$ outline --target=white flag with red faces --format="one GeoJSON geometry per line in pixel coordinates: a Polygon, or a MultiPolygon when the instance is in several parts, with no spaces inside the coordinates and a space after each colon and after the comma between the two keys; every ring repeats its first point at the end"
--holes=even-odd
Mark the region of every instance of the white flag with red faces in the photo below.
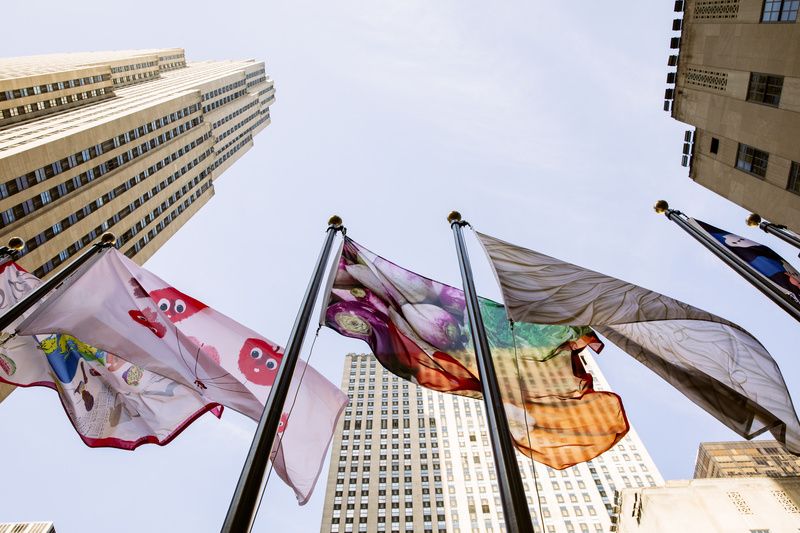
{"type": "MultiPolygon", "coordinates": [[[[115,249],[105,253],[76,279],[54,293],[19,326],[18,333],[26,335],[41,333],[65,333],[118,356],[142,368],[191,388],[204,400],[224,405],[258,421],[282,359],[283,351],[281,347],[181,291],[134,263],[115,249]]],[[[301,505],[308,501],[321,468],[339,416],[347,403],[347,397],[340,389],[309,366],[298,361],[284,414],[281,445],[273,455],[275,470],[294,490],[301,505]],[[296,400],[291,416],[287,412],[296,393],[296,400]]]]}

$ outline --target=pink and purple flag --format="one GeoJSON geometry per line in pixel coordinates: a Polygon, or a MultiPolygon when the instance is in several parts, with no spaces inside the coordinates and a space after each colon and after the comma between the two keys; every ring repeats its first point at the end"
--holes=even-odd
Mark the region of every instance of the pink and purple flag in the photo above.
{"type": "MultiPolygon", "coordinates": [[[[54,292],[17,327],[18,335],[54,334],[76,338],[105,353],[113,354],[141,373],[156,376],[175,390],[187,391],[201,405],[226,406],[258,421],[282,359],[283,350],[280,346],[184,293],[137,265],[115,250],[109,250],[54,292]]],[[[296,368],[284,413],[280,439],[273,450],[273,464],[280,477],[293,488],[300,504],[307,503],[316,482],[338,419],[347,402],[347,395],[312,368],[300,360],[296,368]],[[295,399],[291,414],[288,409],[290,399],[295,399]]],[[[163,416],[171,416],[173,405],[170,398],[163,398],[158,406],[146,413],[149,418],[160,422],[163,416]]],[[[85,357],[78,363],[85,365],[85,357]]]]}

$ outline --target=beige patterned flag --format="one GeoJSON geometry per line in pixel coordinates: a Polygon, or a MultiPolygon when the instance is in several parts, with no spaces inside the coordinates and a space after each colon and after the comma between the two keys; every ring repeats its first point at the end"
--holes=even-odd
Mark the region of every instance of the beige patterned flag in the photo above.
{"type": "Polygon", "coordinates": [[[510,317],[516,321],[591,327],[649,368],[735,432],[748,439],[769,430],[791,453],[800,454],[800,423],[778,365],[766,349],[750,334],[738,325],[710,313],[650,290],[511,244],[481,233],[476,233],[496,272],[510,317]]]}

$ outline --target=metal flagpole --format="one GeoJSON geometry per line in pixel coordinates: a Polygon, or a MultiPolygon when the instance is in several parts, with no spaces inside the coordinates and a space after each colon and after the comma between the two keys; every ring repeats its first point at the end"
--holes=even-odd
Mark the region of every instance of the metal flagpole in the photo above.
{"type": "Polygon", "coordinates": [[[341,218],[334,215],[329,220],[326,238],[294,324],[277,374],[267,400],[228,510],[226,518],[221,530],[225,533],[243,533],[250,532],[256,516],[258,506],[265,488],[264,483],[269,459],[285,401],[289,391],[293,374],[321,285],[334,238],[338,232],[345,232],[341,218]]]}
{"type": "Polygon", "coordinates": [[[506,414],[504,409],[497,376],[493,363],[480,311],[478,298],[475,290],[470,263],[461,228],[467,224],[458,212],[452,211],[448,217],[454,236],[466,302],[469,324],[477,361],[493,451],[507,531],[515,533],[533,533],[534,531],[522,480],[520,474],[506,414]]]}
{"type": "Polygon", "coordinates": [[[763,275],[755,270],[748,264],[711,237],[700,232],[688,223],[684,214],[679,211],[671,209],[666,201],[660,199],[653,207],[658,214],[664,214],[670,220],[674,222],[704,246],[715,255],[798,321],[800,321],[800,304],[793,301],[775,289],[766,279],[763,275]]]}
{"type": "MultiPolygon", "coordinates": [[[[90,259],[103,250],[107,249],[114,246],[116,242],[116,238],[114,234],[110,233],[104,233],[101,237],[100,241],[96,243],[89,249],[50,278],[39,286],[16,304],[0,317],[0,331],[4,330],[31,308],[44,296],[63,282],[69,276],[90,259]]],[[[10,241],[9,248],[13,244],[10,241]]]]}
{"type": "Polygon", "coordinates": [[[786,226],[773,223],[763,220],[761,216],[755,213],[751,213],[746,220],[747,225],[752,227],[756,226],[765,232],[773,235],[793,246],[800,249],[800,236],[787,228],[786,226]]]}

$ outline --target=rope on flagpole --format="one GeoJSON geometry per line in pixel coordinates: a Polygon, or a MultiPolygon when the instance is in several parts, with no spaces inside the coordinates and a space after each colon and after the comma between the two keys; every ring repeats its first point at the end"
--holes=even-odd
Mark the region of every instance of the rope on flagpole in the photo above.
{"type": "MultiPolygon", "coordinates": [[[[533,452],[531,437],[528,427],[527,408],[525,404],[525,399],[522,385],[522,381],[518,359],[517,347],[515,329],[515,322],[509,317],[509,322],[512,335],[512,340],[514,347],[514,358],[522,401],[522,406],[528,442],[528,448],[533,452]]],[[[541,524],[541,531],[545,530],[544,518],[542,508],[541,499],[538,486],[538,482],[534,459],[531,454],[529,458],[531,463],[531,468],[533,472],[534,481],[534,485],[541,524]]]]}
{"type": "MultiPolygon", "coordinates": [[[[316,342],[318,338],[322,325],[320,324],[317,328],[304,367],[299,380],[297,388],[294,395],[289,409],[287,415],[287,424],[295,405],[306,371],[309,366],[316,342]]],[[[270,463],[267,473],[264,485],[265,487],[269,484],[270,477],[274,468],[274,458],[270,463]]],[[[278,434],[278,441],[275,450],[275,457],[279,453],[285,431],[278,434]]],[[[256,515],[259,512],[261,503],[263,501],[263,497],[259,502],[256,508],[256,515]]]]}

